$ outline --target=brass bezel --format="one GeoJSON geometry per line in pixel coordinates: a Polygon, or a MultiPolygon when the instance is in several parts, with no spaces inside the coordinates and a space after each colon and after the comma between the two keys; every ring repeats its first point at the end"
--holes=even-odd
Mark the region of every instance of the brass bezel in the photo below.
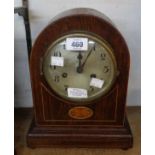
{"type": "Polygon", "coordinates": [[[91,99],[89,97],[85,99],[86,98],[79,99],[81,98],[70,98],[66,96],[64,96],[54,90],[50,85],[48,81],[48,80],[44,74],[44,70],[43,73],[43,74],[46,80],[50,87],[56,94],[62,98],[67,100],[70,101],[75,101],[73,102],[79,104],[80,102],[85,103],[89,102],[98,98],[106,94],[107,94],[112,87],[116,79],[118,71],[117,69],[117,65],[114,53],[112,48],[108,42],[99,36],[93,33],[89,32],[77,31],[79,32],[73,32],[70,34],[66,34],[61,37],[53,42],[49,47],[43,58],[42,65],[44,64],[44,59],[45,61],[46,56],[50,50],[53,47],[62,40],[68,37],[86,37],[96,41],[107,50],[110,55],[111,58],[113,63],[114,69],[114,74],[113,79],[111,83],[107,89],[102,93],[95,98],[91,99]]]}

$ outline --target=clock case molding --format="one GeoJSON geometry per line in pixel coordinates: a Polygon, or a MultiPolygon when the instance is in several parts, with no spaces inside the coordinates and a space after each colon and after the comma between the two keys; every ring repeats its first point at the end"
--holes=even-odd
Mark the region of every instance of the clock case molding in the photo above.
{"type": "Polygon", "coordinates": [[[129,149],[133,144],[133,139],[129,124],[125,113],[129,70],[130,61],[128,48],[121,34],[105,16],[96,10],[83,8],[84,9],[73,9],[62,13],[54,18],[50,24],[42,31],[36,40],[33,47],[30,58],[30,66],[31,82],[33,95],[34,117],[27,135],[27,143],[30,148],[40,147],[91,147],[116,148],[129,149]],[[42,72],[42,63],[44,55],[48,48],[54,41],[63,36],[75,32],[94,34],[107,41],[107,42],[113,49],[116,60],[119,73],[113,86],[107,94],[94,101],[87,102],[84,106],[91,108],[94,112],[93,116],[87,119],[80,120],[71,118],[69,117],[68,112],[70,109],[78,105],[70,101],[65,100],[56,94],[47,83],[42,72]]]}

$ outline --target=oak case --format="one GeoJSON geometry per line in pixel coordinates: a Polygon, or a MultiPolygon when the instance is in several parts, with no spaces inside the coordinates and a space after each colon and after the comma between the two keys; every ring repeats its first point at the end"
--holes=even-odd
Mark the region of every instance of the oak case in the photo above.
{"type": "Polygon", "coordinates": [[[58,146],[63,147],[92,147],[115,148],[119,148],[126,149],[132,147],[133,141],[132,135],[126,116],[125,110],[129,71],[130,60],[127,46],[121,34],[104,15],[93,9],[87,9],[75,9],[67,11],[54,18],[52,22],[41,32],[36,41],[31,52],[30,65],[31,80],[33,96],[34,112],[34,119],[28,132],[27,137],[27,143],[29,147],[54,147],[58,146]],[[116,60],[119,73],[110,91],[105,95],[95,100],[88,102],[85,106],[93,110],[94,114],[89,118],[80,120],[69,117],[68,112],[69,110],[78,105],[71,101],[65,100],[59,96],[50,88],[45,79],[41,69],[43,57],[48,48],[52,42],[65,35],[76,32],[89,33],[98,36],[106,41],[113,49],[116,60]]]}

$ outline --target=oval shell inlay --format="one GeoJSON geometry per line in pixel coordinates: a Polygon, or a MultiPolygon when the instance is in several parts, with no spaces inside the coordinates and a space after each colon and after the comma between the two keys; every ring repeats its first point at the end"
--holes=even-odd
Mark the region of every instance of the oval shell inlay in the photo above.
{"type": "Polygon", "coordinates": [[[71,118],[78,119],[85,119],[90,118],[93,114],[93,110],[87,107],[83,106],[76,106],[78,107],[71,108],[68,113],[71,118]]]}

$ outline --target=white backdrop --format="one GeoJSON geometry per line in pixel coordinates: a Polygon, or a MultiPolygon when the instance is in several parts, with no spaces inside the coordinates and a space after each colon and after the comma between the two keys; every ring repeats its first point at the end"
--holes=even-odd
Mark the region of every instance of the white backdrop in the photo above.
{"type": "MultiPolygon", "coordinates": [[[[130,51],[131,61],[130,74],[128,92],[127,105],[132,106],[136,106],[141,104],[141,44],[141,10],[140,6],[141,0],[29,0],[29,11],[31,28],[32,38],[33,42],[42,29],[48,24],[53,17],[59,13],[68,9],[80,7],[86,7],[96,9],[101,12],[102,12],[109,17],[120,31],[124,37],[128,45],[130,51]]],[[[15,107],[32,107],[32,99],[30,82],[27,57],[27,52],[24,27],[22,17],[15,15],[14,21],[15,23],[15,32],[14,30],[15,36],[15,107]]],[[[15,6],[20,6],[21,4],[20,0],[15,0],[15,6]]]]}

